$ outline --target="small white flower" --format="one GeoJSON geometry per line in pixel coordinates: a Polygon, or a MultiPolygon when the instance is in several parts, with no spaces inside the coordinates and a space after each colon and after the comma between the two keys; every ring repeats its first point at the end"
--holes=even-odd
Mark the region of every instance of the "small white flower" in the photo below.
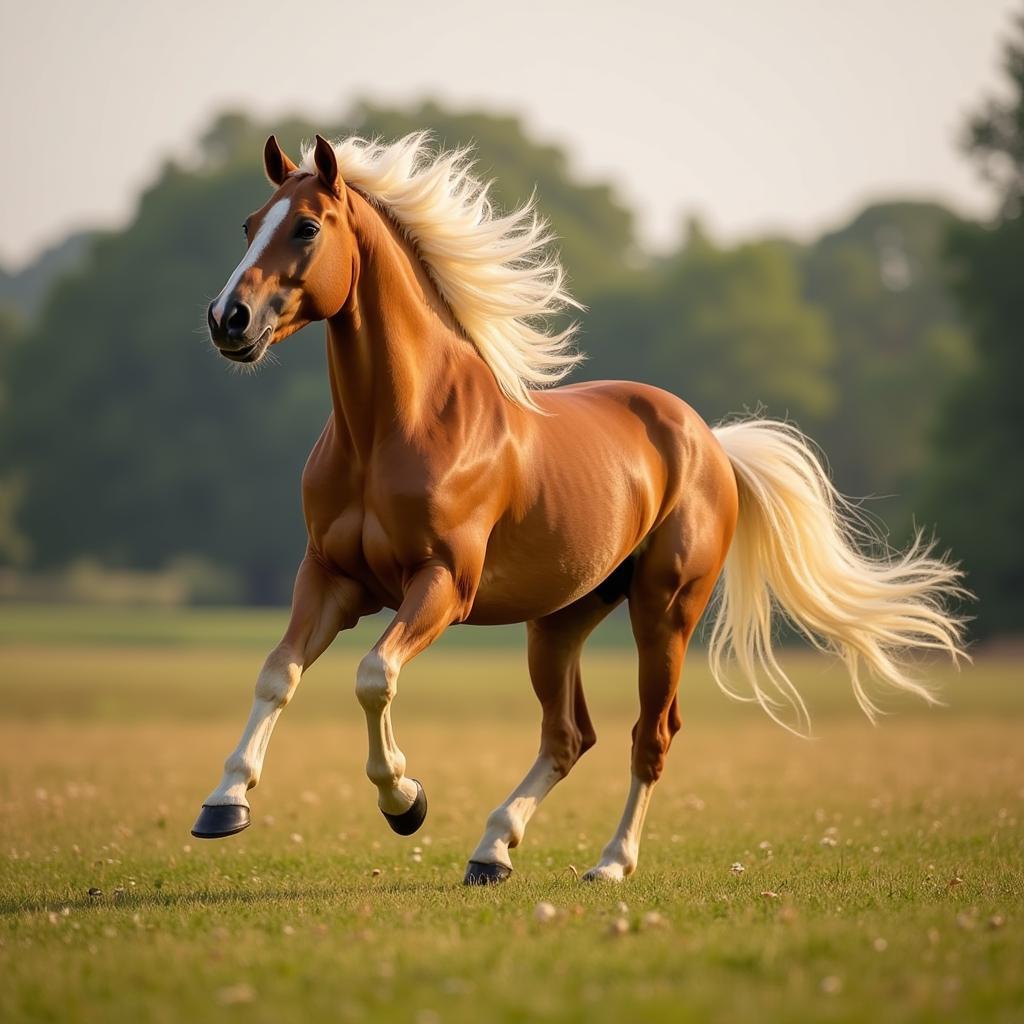
{"type": "Polygon", "coordinates": [[[729,870],[733,875],[737,876],[742,875],[745,871],[745,867],[741,862],[736,862],[731,865],[729,870]]]}
{"type": "Polygon", "coordinates": [[[544,901],[540,901],[535,905],[534,916],[535,920],[541,923],[547,923],[554,919],[557,915],[557,910],[550,902],[544,901]]]}

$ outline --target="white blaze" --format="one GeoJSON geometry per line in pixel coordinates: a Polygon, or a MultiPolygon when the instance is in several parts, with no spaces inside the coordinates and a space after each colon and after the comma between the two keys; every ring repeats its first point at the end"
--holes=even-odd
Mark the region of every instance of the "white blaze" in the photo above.
{"type": "Polygon", "coordinates": [[[227,300],[245,272],[253,266],[267,247],[276,230],[285,218],[290,205],[290,198],[284,198],[275,203],[267,213],[255,237],[242,260],[237,266],[216,300],[213,310],[214,317],[219,324],[224,314],[227,300]]]}

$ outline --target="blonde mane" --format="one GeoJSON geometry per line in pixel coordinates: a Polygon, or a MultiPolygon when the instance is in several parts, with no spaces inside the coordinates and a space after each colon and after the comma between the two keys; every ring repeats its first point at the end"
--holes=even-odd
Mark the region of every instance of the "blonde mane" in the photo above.
{"type": "MultiPolygon", "coordinates": [[[[497,213],[488,196],[491,183],[476,178],[468,149],[437,153],[431,148],[429,132],[416,132],[390,144],[353,136],[333,144],[342,179],[388,213],[412,242],[452,312],[508,397],[523,406],[536,407],[531,391],[560,381],[581,358],[571,347],[577,325],[550,334],[544,329],[546,319],[569,306],[581,308],[566,290],[564,269],[549,247],[553,239],[546,222],[537,215],[533,199],[511,212],[497,213]]],[[[302,169],[315,173],[312,146],[303,150],[302,169]]]]}

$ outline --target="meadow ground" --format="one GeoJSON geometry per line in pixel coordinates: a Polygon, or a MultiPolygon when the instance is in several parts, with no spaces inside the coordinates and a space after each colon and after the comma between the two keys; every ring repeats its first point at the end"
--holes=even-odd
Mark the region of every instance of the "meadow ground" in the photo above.
{"type": "Polygon", "coordinates": [[[489,811],[520,777],[536,753],[537,717],[518,630],[458,631],[406,668],[395,710],[397,736],[431,801],[423,831],[405,840],[388,831],[363,773],[366,737],[352,689],[355,664],[372,640],[373,624],[343,638],[309,673],[276,731],[248,833],[215,844],[192,840],[187,831],[246,715],[255,671],[282,626],[283,613],[40,610],[6,606],[0,617],[0,1020],[13,1021],[371,1021],[421,1023],[495,1021],[1007,1021],[1024,1019],[1024,749],[1021,662],[987,657],[960,673],[933,668],[951,706],[932,710],[905,702],[875,730],[858,715],[841,671],[807,655],[790,659],[814,715],[817,739],[803,742],[779,730],[756,708],[729,702],[712,688],[701,651],[693,651],[682,688],[683,727],[654,801],[637,875],[615,888],[578,882],[616,824],[627,785],[629,730],[635,710],[634,657],[614,621],[588,650],[583,671],[600,741],[540,810],[515,858],[516,875],[500,889],[464,889],[461,872],[489,811]],[[552,920],[537,920],[539,900],[557,908],[552,920]]]}

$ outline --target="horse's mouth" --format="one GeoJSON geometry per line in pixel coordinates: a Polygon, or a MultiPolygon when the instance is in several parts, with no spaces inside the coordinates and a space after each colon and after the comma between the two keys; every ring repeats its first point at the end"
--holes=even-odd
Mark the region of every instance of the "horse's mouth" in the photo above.
{"type": "Polygon", "coordinates": [[[220,354],[232,361],[240,363],[255,363],[263,356],[273,331],[273,326],[267,326],[256,340],[250,345],[243,348],[230,350],[219,348],[220,354]]]}

